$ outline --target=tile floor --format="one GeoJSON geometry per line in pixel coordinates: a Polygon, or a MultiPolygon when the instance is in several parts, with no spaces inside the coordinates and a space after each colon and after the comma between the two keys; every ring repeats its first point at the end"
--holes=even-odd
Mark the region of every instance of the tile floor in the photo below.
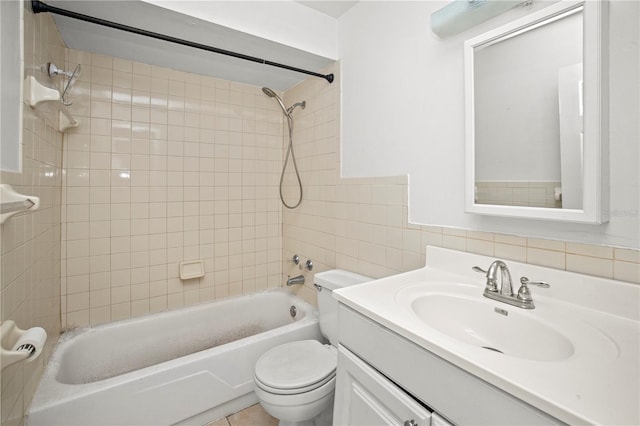
{"type": "Polygon", "coordinates": [[[278,420],[269,415],[258,403],[239,412],[205,425],[208,426],[278,426],[278,420]]]}

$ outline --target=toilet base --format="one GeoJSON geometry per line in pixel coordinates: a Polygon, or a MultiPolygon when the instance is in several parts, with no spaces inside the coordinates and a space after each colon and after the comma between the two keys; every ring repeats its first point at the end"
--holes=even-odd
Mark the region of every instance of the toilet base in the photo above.
{"type": "MultiPolygon", "coordinates": [[[[330,380],[314,390],[297,394],[276,394],[266,391],[260,387],[260,382],[256,381],[254,390],[259,401],[262,407],[273,417],[280,420],[282,426],[307,425],[301,422],[313,421],[322,414],[329,408],[332,412],[335,386],[335,376],[330,380]]],[[[331,420],[323,425],[331,425],[331,420]]],[[[321,426],[317,423],[313,423],[313,426],[321,426]]]]}
{"type": "Polygon", "coordinates": [[[331,425],[331,422],[320,425],[315,422],[316,418],[322,417],[328,407],[332,412],[333,404],[333,392],[320,399],[306,404],[294,406],[283,406],[270,403],[259,397],[260,404],[270,415],[280,420],[280,426],[320,426],[331,425]]]}
{"type": "Polygon", "coordinates": [[[296,422],[286,421],[280,420],[278,424],[280,426],[332,426],[333,420],[333,399],[328,406],[319,414],[315,417],[309,420],[305,420],[296,422]]]}
{"type": "Polygon", "coordinates": [[[278,426],[316,426],[313,420],[307,420],[305,421],[299,422],[295,422],[279,421],[278,426]]]}

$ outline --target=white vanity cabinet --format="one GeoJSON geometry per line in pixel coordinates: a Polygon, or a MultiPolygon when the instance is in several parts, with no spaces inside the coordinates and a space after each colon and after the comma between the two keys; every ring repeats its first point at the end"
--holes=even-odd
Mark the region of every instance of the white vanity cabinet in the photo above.
{"type": "Polygon", "coordinates": [[[448,424],[444,418],[457,425],[557,425],[563,423],[420,347],[363,315],[341,304],[339,310],[339,348],[334,417],[334,426],[351,425],[400,425],[407,426],[448,424]]]}
{"type": "Polygon", "coordinates": [[[344,347],[340,345],[338,353],[338,364],[333,425],[362,426],[383,425],[418,426],[431,426],[431,412],[393,383],[368,365],[344,347]]]}

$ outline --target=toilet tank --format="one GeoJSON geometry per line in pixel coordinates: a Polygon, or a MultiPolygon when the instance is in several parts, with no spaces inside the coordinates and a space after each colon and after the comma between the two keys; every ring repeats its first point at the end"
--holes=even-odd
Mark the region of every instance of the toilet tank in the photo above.
{"type": "Polygon", "coordinates": [[[321,332],[330,342],[334,346],[338,346],[338,302],[333,298],[332,294],[333,290],[342,288],[372,280],[372,278],[351,272],[338,269],[334,269],[314,274],[314,283],[318,292],[317,296],[319,316],[319,324],[321,332]]]}

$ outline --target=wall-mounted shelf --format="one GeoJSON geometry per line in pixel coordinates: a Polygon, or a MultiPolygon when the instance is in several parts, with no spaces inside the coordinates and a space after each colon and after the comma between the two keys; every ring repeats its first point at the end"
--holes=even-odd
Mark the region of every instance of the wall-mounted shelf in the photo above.
{"type": "Polygon", "coordinates": [[[0,184],[0,224],[4,224],[7,219],[13,215],[21,212],[37,210],[40,205],[40,197],[24,195],[17,192],[8,184],[0,184]]]}
{"type": "Polygon", "coordinates": [[[78,120],[73,117],[66,106],[62,103],[60,91],[41,84],[34,76],[29,76],[25,79],[24,86],[24,98],[26,103],[33,108],[38,108],[39,105],[44,103],[53,105],[57,110],[57,125],[60,132],[65,132],[68,128],[77,127],[79,124],[78,120]]]}

